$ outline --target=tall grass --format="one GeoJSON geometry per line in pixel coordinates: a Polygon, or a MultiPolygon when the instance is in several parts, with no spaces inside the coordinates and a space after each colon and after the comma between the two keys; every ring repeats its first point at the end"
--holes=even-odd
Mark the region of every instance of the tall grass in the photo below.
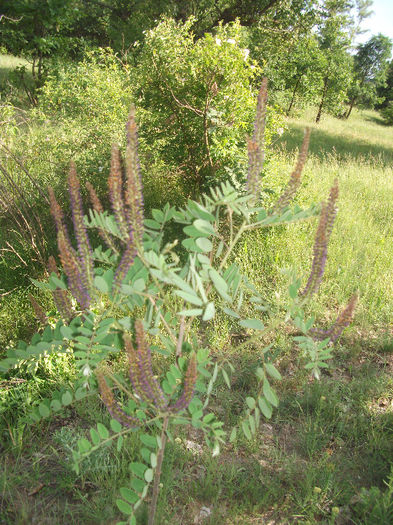
{"type": "MultiPolygon", "coordinates": [[[[334,179],[338,178],[340,189],[339,212],[329,246],[328,263],[323,283],[316,302],[320,315],[326,310],[329,320],[335,316],[337,307],[344,304],[353,292],[359,291],[360,301],[353,329],[367,330],[387,327],[393,320],[393,257],[391,249],[393,238],[393,146],[393,127],[382,126],[375,111],[357,112],[347,121],[326,117],[318,127],[310,121],[311,111],[299,120],[289,120],[288,129],[276,145],[277,155],[270,165],[269,174],[265,179],[265,186],[271,186],[277,190],[286,182],[287,174],[293,165],[304,128],[309,125],[312,129],[310,151],[303,178],[303,183],[296,199],[303,204],[324,200],[334,179]]],[[[285,279],[279,272],[279,268],[294,266],[306,274],[311,260],[312,244],[310,240],[316,227],[316,222],[307,222],[276,230],[256,242],[246,242],[240,259],[258,275],[259,281],[269,286],[273,274],[274,283],[280,282],[284,284],[285,279]]]]}
{"type": "Polygon", "coordinates": [[[22,58],[7,54],[0,54],[0,87],[6,81],[9,76],[10,72],[19,66],[28,66],[28,62],[22,58]]]}

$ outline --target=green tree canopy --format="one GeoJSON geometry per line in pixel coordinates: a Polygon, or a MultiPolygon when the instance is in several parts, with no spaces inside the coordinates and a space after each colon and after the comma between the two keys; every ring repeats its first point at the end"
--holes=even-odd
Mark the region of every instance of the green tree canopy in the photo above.
{"type": "Polygon", "coordinates": [[[358,45],[357,51],[354,57],[354,77],[349,92],[349,107],[344,117],[348,118],[352,110],[353,106],[357,104],[366,107],[374,107],[380,100],[378,96],[378,87],[384,85],[388,73],[389,59],[391,55],[392,47],[392,41],[387,37],[381,34],[372,36],[366,43],[358,45]]]}

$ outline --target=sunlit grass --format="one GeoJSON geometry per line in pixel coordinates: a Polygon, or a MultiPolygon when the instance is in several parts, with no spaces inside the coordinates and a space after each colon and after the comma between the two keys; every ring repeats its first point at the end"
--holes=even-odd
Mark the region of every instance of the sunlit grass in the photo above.
{"type": "Polygon", "coordinates": [[[0,88],[2,83],[4,83],[7,78],[12,70],[19,66],[29,66],[28,62],[22,58],[7,54],[0,54],[0,88]]]}
{"type": "MultiPolygon", "coordinates": [[[[340,189],[339,212],[329,246],[327,269],[317,302],[321,312],[327,309],[327,316],[331,318],[336,314],[337,306],[345,304],[353,292],[359,291],[360,304],[357,310],[355,325],[363,328],[382,327],[391,323],[393,318],[393,254],[391,250],[393,235],[393,128],[382,126],[373,121],[378,115],[374,112],[369,111],[361,114],[356,111],[352,119],[344,121],[326,117],[319,126],[313,126],[310,151],[297,200],[302,205],[321,201],[326,198],[334,179],[338,178],[340,189]],[[325,144],[328,133],[330,142],[325,144]]],[[[247,242],[249,264],[259,276],[260,281],[266,279],[266,269],[272,264],[276,279],[283,281],[278,269],[287,266],[296,266],[304,275],[308,272],[312,254],[313,237],[317,222],[313,220],[271,232],[257,243],[247,242]]],[[[284,185],[294,164],[303,128],[311,122],[306,117],[299,121],[288,121],[289,128],[277,145],[278,157],[272,164],[271,173],[265,178],[265,185],[280,186],[284,185]]]]}

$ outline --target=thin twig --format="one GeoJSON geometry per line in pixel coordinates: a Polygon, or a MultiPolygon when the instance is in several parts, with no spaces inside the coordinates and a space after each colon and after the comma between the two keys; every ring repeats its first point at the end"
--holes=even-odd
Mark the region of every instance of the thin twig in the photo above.
{"type": "Polygon", "coordinates": [[[169,415],[167,413],[164,417],[162,429],[161,434],[161,447],[158,452],[157,457],[157,463],[155,475],[153,488],[152,499],[150,507],[148,521],[148,525],[154,525],[156,511],[158,498],[161,473],[162,465],[166,443],[167,436],[166,433],[168,426],[169,419],[169,415]]]}

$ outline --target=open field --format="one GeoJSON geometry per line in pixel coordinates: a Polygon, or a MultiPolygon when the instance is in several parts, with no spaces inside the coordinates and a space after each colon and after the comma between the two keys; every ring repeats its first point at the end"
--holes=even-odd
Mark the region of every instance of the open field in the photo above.
{"type": "Polygon", "coordinates": [[[27,66],[28,62],[25,59],[13,56],[13,55],[0,54],[0,84],[4,82],[7,77],[8,77],[10,72],[19,66],[27,66]]]}
{"type": "MultiPolygon", "coordinates": [[[[295,162],[294,154],[301,142],[304,128],[309,125],[312,129],[310,151],[298,197],[300,204],[320,201],[326,198],[333,179],[338,178],[340,191],[338,216],[329,246],[327,270],[318,300],[329,313],[338,304],[344,304],[351,294],[358,291],[360,296],[360,303],[353,326],[360,329],[384,329],[393,322],[393,257],[389,246],[393,239],[393,225],[391,219],[393,212],[393,203],[391,197],[393,193],[393,128],[381,125],[376,113],[368,111],[361,113],[357,112],[347,121],[326,117],[319,126],[312,123],[312,113],[299,120],[290,120],[288,129],[277,146],[279,152],[278,169],[287,176],[295,162]]],[[[310,223],[292,226],[286,231],[272,233],[271,248],[264,256],[274,258],[277,267],[294,265],[307,273],[307,253],[311,259],[312,238],[315,226],[310,223]]],[[[279,178],[273,171],[272,183],[279,178]]]]}

